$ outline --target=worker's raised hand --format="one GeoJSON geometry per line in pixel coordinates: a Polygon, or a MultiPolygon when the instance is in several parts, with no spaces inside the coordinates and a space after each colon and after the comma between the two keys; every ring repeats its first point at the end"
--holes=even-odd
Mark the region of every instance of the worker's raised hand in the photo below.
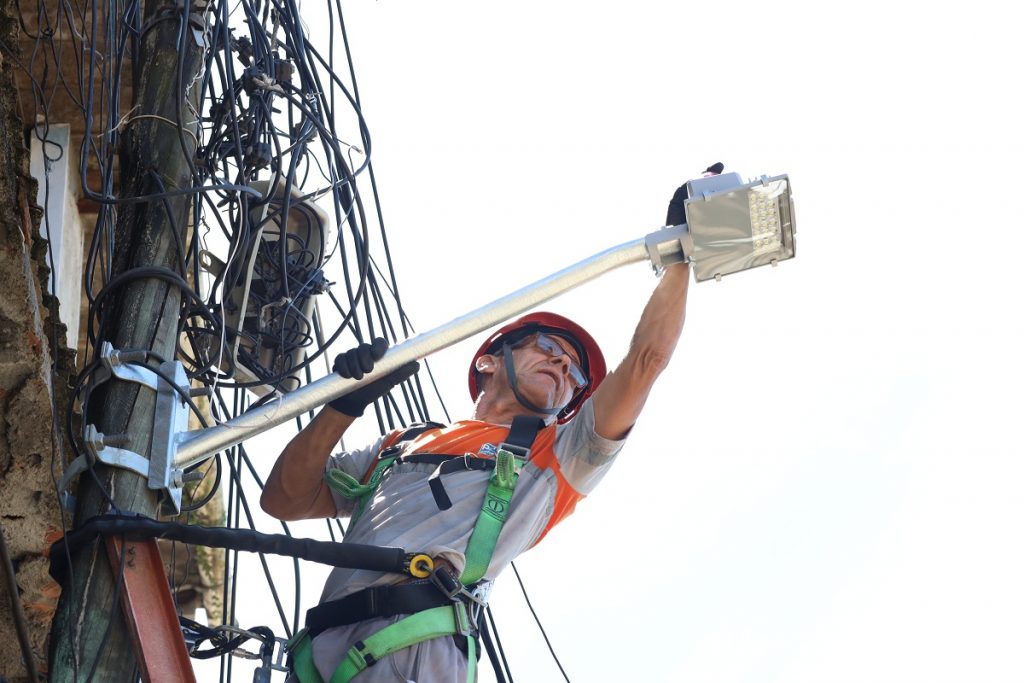
{"type": "MultiPolygon", "coordinates": [[[[684,182],[675,192],[669,204],[667,216],[665,224],[669,226],[680,225],[686,222],[685,206],[685,202],[688,197],[687,185],[684,182]]],[[[708,167],[704,173],[705,177],[709,175],[718,175],[722,173],[724,169],[724,163],[718,162],[708,167]]]]}
{"type": "MultiPolygon", "coordinates": [[[[410,377],[418,371],[419,365],[418,361],[413,361],[390,373],[329,403],[330,407],[344,414],[354,417],[362,416],[367,406],[388,393],[393,388],[410,377]]],[[[370,343],[363,343],[335,357],[333,368],[340,377],[358,380],[373,370],[375,363],[384,356],[389,346],[385,338],[376,338],[370,343]]]]}

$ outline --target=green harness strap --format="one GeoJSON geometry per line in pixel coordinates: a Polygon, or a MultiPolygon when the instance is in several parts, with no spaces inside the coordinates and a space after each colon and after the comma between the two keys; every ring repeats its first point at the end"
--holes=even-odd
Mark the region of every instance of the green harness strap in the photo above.
{"type": "Polygon", "coordinates": [[[389,457],[379,457],[371,474],[366,484],[362,484],[360,480],[341,470],[330,470],[325,473],[325,480],[329,487],[345,498],[357,500],[357,506],[350,518],[350,528],[362,513],[365,508],[370,496],[377,487],[385,473],[394,463],[404,450],[402,446],[413,440],[425,432],[444,427],[441,423],[428,421],[410,426],[403,431],[389,448],[382,451],[381,456],[390,450],[395,454],[389,457]]]}
{"type": "Polygon", "coordinates": [[[465,556],[466,564],[460,580],[463,585],[470,585],[480,580],[487,570],[503,525],[507,519],[512,497],[523,462],[510,451],[505,449],[503,443],[496,456],[496,465],[490,477],[483,504],[466,550],[465,556]]]}
{"type": "MultiPolygon", "coordinates": [[[[514,417],[509,439],[499,446],[483,503],[466,550],[466,566],[459,580],[463,586],[478,582],[487,570],[503,526],[508,517],[511,501],[523,462],[528,458],[530,447],[543,425],[539,418],[514,417]]],[[[453,604],[422,611],[404,618],[355,644],[332,675],[330,683],[347,683],[368,667],[391,653],[430,639],[457,634],[465,635],[467,639],[467,683],[474,683],[476,672],[476,642],[473,636],[474,624],[465,603],[454,599],[453,604]]],[[[346,497],[359,499],[358,515],[369,496],[396,457],[381,459],[367,484],[363,485],[346,473],[334,469],[327,474],[327,484],[346,497]]],[[[301,683],[324,683],[313,665],[311,641],[307,638],[294,649],[293,670],[301,683]]]]}
{"type": "MultiPolygon", "coordinates": [[[[332,676],[329,683],[347,683],[369,666],[387,655],[409,646],[434,638],[458,634],[466,635],[468,660],[467,681],[472,682],[475,678],[477,659],[475,639],[472,634],[471,623],[466,606],[460,602],[453,602],[451,606],[443,606],[423,611],[405,618],[377,632],[351,648],[332,676]]],[[[291,671],[301,683],[324,683],[313,661],[312,642],[304,628],[285,647],[291,654],[291,671]]]]}
{"type": "Polygon", "coordinates": [[[487,570],[503,526],[508,517],[511,501],[522,465],[528,458],[534,441],[545,424],[539,417],[521,415],[513,418],[508,437],[498,448],[495,466],[488,483],[484,501],[465,553],[466,564],[460,579],[463,585],[470,585],[479,581],[487,570]]]}
{"type": "Polygon", "coordinates": [[[357,503],[356,508],[350,518],[349,529],[354,524],[365,508],[370,496],[379,484],[382,477],[399,456],[395,456],[378,460],[373,472],[366,484],[361,484],[359,480],[344,471],[331,469],[325,473],[325,480],[329,487],[337,492],[342,496],[349,499],[355,499],[357,503]]]}
{"type": "Polygon", "coordinates": [[[324,683],[313,661],[312,642],[307,629],[302,629],[284,646],[290,657],[289,668],[300,683],[324,683]]]}
{"type": "MultiPolygon", "coordinates": [[[[387,655],[415,644],[434,638],[461,633],[467,637],[467,683],[474,683],[476,670],[476,643],[472,633],[472,623],[466,605],[459,601],[454,601],[451,606],[438,607],[413,614],[377,632],[352,647],[331,678],[330,683],[347,683],[366,668],[387,655]]],[[[496,456],[496,465],[490,477],[483,504],[466,551],[466,567],[459,581],[464,585],[476,583],[486,572],[501,530],[507,518],[511,500],[523,461],[510,451],[501,446],[496,456]]]]}
{"type": "Polygon", "coordinates": [[[476,644],[472,632],[471,622],[465,603],[453,602],[451,606],[444,606],[426,610],[409,616],[373,634],[351,648],[331,678],[330,683],[347,683],[365,669],[387,655],[415,644],[434,638],[461,633],[467,637],[468,663],[467,682],[475,681],[476,665],[476,644]]]}

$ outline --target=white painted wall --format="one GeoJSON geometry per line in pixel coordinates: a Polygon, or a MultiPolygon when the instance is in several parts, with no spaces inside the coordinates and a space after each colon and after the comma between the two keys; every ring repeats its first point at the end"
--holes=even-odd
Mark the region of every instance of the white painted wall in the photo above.
{"type": "Polygon", "coordinates": [[[78,186],[76,168],[71,162],[75,157],[70,146],[70,126],[66,124],[52,124],[47,128],[40,124],[30,139],[30,172],[38,182],[37,204],[45,209],[41,229],[42,236],[49,240],[52,258],[46,262],[52,268],[51,280],[47,285],[48,289],[57,296],[61,306],[60,315],[67,328],[67,344],[69,348],[77,348],[81,304],[83,243],[82,223],[77,208],[78,186]]]}

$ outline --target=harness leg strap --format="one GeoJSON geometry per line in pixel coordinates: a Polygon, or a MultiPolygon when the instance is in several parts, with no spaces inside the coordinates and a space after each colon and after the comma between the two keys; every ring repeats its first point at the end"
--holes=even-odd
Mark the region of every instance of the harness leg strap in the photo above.
{"type": "Polygon", "coordinates": [[[312,650],[312,640],[306,628],[299,632],[286,644],[285,649],[289,652],[290,662],[290,669],[300,683],[324,683],[314,664],[312,650]]]}
{"type": "Polygon", "coordinates": [[[467,636],[469,656],[468,669],[468,681],[474,681],[476,662],[475,640],[472,636],[472,625],[466,605],[460,602],[455,602],[450,606],[437,607],[414,614],[384,628],[354,645],[348,652],[331,678],[330,683],[348,683],[358,674],[384,657],[409,646],[438,637],[462,634],[467,636]]]}

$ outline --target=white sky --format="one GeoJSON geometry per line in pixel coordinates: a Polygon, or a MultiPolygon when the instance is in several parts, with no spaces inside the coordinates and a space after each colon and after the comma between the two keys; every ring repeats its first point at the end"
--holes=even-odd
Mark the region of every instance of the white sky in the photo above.
{"type": "MultiPolygon", "coordinates": [[[[1024,150],[1020,80],[1022,11],[1007,3],[888,2],[818,3],[514,2],[346,2],[346,16],[402,298],[419,331],[425,331],[610,246],[635,239],[660,226],[673,189],[717,160],[746,177],[790,173],[797,201],[798,257],[783,264],[692,286],[687,327],[673,363],[660,380],[616,468],[575,514],[516,564],[572,681],[810,682],[831,681],[1024,681],[1023,451],[1018,437],[1024,327],[1016,292],[1024,233],[1014,175],[1024,150]]],[[[595,333],[611,362],[619,360],[655,278],[646,265],[625,268],[545,306],[574,318],[595,333]]],[[[560,681],[510,572],[497,584],[493,604],[514,675],[518,681],[560,681]]],[[[454,419],[469,414],[464,372],[477,338],[430,359],[454,419]]],[[[255,588],[239,607],[241,624],[267,623],[255,588]]],[[[322,585],[322,568],[305,566],[302,596],[313,605],[322,585]]]]}

